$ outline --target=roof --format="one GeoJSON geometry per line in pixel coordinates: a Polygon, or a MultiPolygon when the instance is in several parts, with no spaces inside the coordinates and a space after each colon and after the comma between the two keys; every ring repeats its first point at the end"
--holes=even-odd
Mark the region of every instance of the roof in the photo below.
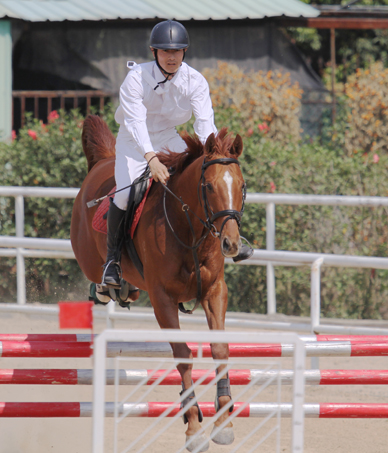
{"type": "Polygon", "coordinates": [[[183,21],[192,19],[197,20],[254,19],[283,16],[292,17],[317,17],[320,11],[298,0],[198,0],[194,2],[190,0],[108,0],[50,0],[0,0],[0,18],[12,18],[35,22],[50,21],[65,21],[124,19],[148,19],[155,18],[174,19],[183,21]]]}
{"type": "Polygon", "coordinates": [[[364,5],[354,5],[346,7],[339,5],[317,5],[316,9],[317,8],[320,12],[321,16],[353,17],[380,17],[388,15],[388,6],[384,5],[380,5],[376,6],[372,5],[368,6],[364,5]]]}
{"type": "Polygon", "coordinates": [[[384,5],[380,6],[350,5],[351,6],[341,5],[317,5],[316,7],[320,12],[319,17],[301,17],[297,18],[287,17],[277,18],[277,24],[284,27],[307,27],[323,29],[388,29],[388,6],[384,5]]]}

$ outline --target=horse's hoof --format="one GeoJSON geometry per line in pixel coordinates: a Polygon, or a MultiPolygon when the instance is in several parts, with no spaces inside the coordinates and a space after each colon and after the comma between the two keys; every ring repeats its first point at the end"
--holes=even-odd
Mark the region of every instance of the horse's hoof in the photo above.
{"type": "Polygon", "coordinates": [[[214,426],[210,437],[214,443],[215,443],[219,445],[229,445],[233,443],[234,441],[234,434],[233,429],[232,427],[228,427],[224,428],[218,432],[218,433],[213,436],[213,432],[219,427],[214,426]]]}
{"type": "Polygon", "coordinates": [[[209,448],[209,443],[205,434],[202,434],[198,436],[195,435],[191,436],[186,436],[186,443],[185,445],[186,449],[190,452],[194,451],[203,452],[207,451],[209,448]],[[198,450],[196,449],[202,444],[204,445],[198,450]]]}

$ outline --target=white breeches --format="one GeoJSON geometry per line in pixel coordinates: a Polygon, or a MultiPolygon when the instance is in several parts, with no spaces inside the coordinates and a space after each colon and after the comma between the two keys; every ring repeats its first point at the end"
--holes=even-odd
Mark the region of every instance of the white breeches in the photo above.
{"type": "MultiPolygon", "coordinates": [[[[116,191],[129,185],[144,172],[147,165],[147,160],[139,152],[136,144],[127,133],[119,133],[116,142],[115,178],[116,182],[116,191]]],[[[153,146],[156,153],[161,152],[166,148],[174,152],[184,152],[186,149],[186,144],[174,128],[157,134],[150,134],[150,138],[153,146]]],[[[130,189],[129,188],[115,194],[114,198],[114,202],[118,208],[126,211],[130,189]]]]}

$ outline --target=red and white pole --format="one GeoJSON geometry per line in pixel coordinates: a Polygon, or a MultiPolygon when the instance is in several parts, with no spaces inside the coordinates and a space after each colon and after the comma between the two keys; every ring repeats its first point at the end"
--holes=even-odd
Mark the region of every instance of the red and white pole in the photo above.
{"type": "MultiPolygon", "coordinates": [[[[0,384],[25,385],[93,385],[93,370],[87,369],[2,369],[0,373],[0,384]]],[[[388,370],[308,370],[304,371],[306,385],[388,385],[388,370]]],[[[140,384],[151,385],[160,379],[159,385],[181,385],[181,377],[177,370],[168,372],[161,370],[156,371],[143,369],[133,370],[119,369],[119,385],[136,385],[140,384]]],[[[270,371],[243,369],[239,370],[229,370],[230,385],[249,385],[252,381],[257,385],[261,385],[272,379],[271,384],[277,384],[278,374],[282,384],[292,385],[294,373],[292,370],[270,371]]],[[[201,384],[206,385],[215,379],[215,373],[204,370],[195,369],[191,371],[194,383],[203,378],[201,384]]],[[[115,370],[106,370],[107,385],[114,385],[115,370]]]]}
{"type": "MultiPolygon", "coordinates": [[[[92,403],[67,402],[69,403],[58,402],[46,403],[0,402],[0,418],[26,417],[30,418],[77,417],[92,417],[92,403]]],[[[372,403],[367,404],[357,403],[312,403],[304,405],[305,418],[388,418],[388,404],[372,403]]],[[[125,413],[129,417],[147,417],[151,418],[163,416],[164,412],[169,411],[165,416],[170,417],[177,415],[180,410],[180,403],[162,402],[152,402],[148,403],[128,403],[120,404],[118,411],[119,415],[125,413]]],[[[265,417],[275,412],[280,411],[282,417],[292,417],[292,404],[288,403],[281,404],[273,403],[250,403],[234,402],[234,412],[237,417],[254,418],[265,417]]],[[[204,402],[199,404],[205,418],[215,416],[214,402],[204,402]]],[[[114,417],[114,403],[105,403],[105,417],[114,417]]]]}
{"type": "MultiPolygon", "coordinates": [[[[51,342],[31,341],[6,341],[0,341],[0,357],[45,357],[49,358],[70,357],[91,357],[93,349],[93,342],[65,342],[55,341],[51,342]]],[[[326,342],[306,342],[306,357],[327,357],[384,356],[388,356],[388,342],[376,343],[364,343],[345,341],[338,342],[334,341],[326,342]]],[[[155,342],[128,342],[107,343],[107,357],[123,356],[128,357],[172,357],[172,351],[169,343],[155,342]]],[[[290,344],[237,344],[229,343],[229,357],[251,358],[256,357],[292,357],[294,352],[294,346],[290,344]]],[[[210,343],[187,343],[192,351],[194,357],[212,357],[210,343]]]]}

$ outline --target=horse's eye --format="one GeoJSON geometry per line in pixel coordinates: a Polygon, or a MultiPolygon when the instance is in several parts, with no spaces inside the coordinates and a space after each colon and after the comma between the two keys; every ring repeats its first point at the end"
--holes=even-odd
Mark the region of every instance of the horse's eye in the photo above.
{"type": "Polygon", "coordinates": [[[207,189],[211,192],[213,192],[213,187],[211,183],[207,183],[206,185],[207,189]]]}

